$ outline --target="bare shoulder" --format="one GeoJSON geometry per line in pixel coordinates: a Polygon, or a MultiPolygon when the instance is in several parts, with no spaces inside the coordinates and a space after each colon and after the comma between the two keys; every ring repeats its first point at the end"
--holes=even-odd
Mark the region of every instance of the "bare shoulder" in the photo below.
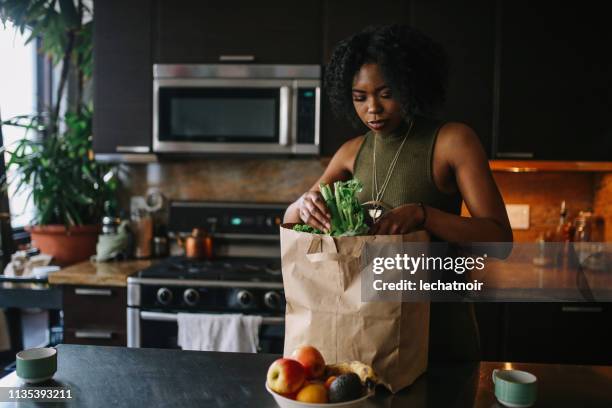
{"type": "Polygon", "coordinates": [[[467,147],[475,144],[480,146],[480,141],[474,130],[469,126],[460,122],[448,122],[441,127],[438,134],[438,143],[444,146],[449,145],[454,148],[467,147]]]}
{"type": "Polygon", "coordinates": [[[469,126],[463,123],[457,122],[448,122],[443,125],[439,131],[435,149],[435,154],[446,161],[456,164],[458,161],[479,159],[478,160],[486,159],[486,155],[479,138],[473,129],[469,126]]]}
{"type": "Polygon", "coordinates": [[[356,157],[362,144],[365,139],[365,135],[363,135],[352,138],[344,143],[338,150],[334,156],[332,160],[342,165],[342,167],[351,173],[353,172],[353,165],[356,157]]]}
{"type": "Polygon", "coordinates": [[[365,135],[361,135],[351,139],[347,141],[340,147],[339,152],[342,151],[342,154],[351,156],[354,158],[360,148],[362,144],[365,139],[365,135]]]}
{"type": "Polygon", "coordinates": [[[364,139],[364,136],[358,136],[346,141],[336,152],[327,166],[325,172],[313,188],[318,189],[318,185],[322,182],[327,184],[339,180],[345,180],[351,177],[355,158],[364,139]]]}

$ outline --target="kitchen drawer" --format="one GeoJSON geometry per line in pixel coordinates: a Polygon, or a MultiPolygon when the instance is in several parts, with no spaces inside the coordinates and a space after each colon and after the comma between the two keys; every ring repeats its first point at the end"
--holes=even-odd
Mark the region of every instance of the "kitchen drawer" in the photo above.
{"type": "Polygon", "coordinates": [[[110,287],[65,286],[63,295],[64,315],[64,326],[67,328],[79,328],[98,327],[118,329],[125,331],[126,323],[126,288],[110,287]]]}
{"type": "Polygon", "coordinates": [[[65,326],[63,343],[68,344],[100,345],[113,346],[127,346],[127,335],[124,327],[120,330],[116,330],[105,328],[83,328],[81,329],[67,328],[65,326]]]}

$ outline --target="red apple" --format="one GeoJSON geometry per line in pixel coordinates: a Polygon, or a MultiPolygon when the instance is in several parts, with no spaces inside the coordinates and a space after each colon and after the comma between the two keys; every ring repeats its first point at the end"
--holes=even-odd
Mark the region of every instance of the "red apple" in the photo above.
{"type": "Polygon", "coordinates": [[[305,370],[307,380],[308,379],[317,379],[323,376],[325,369],[325,362],[323,357],[319,351],[314,347],[309,345],[305,345],[298,348],[292,353],[291,357],[301,363],[305,370]]]}
{"type": "MultiPolygon", "coordinates": [[[[294,400],[296,400],[296,398],[299,392],[299,390],[289,394],[282,394],[284,398],[285,397],[294,400]]],[[[303,387],[299,388],[302,389],[303,387]]]]}
{"type": "Polygon", "coordinates": [[[305,368],[297,361],[292,359],[280,358],[273,362],[268,369],[267,378],[267,383],[270,389],[280,394],[292,394],[301,388],[305,380],[305,368]]]}

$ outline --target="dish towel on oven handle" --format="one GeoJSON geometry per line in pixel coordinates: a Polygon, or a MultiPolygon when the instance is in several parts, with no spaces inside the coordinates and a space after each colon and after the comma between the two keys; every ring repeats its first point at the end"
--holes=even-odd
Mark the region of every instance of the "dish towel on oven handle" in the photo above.
{"type": "Polygon", "coordinates": [[[263,318],[259,316],[236,314],[209,314],[187,313],[177,313],[178,331],[177,344],[184,350],[235,352],[257,352],[259,344],[259,331],[263,318]]]}

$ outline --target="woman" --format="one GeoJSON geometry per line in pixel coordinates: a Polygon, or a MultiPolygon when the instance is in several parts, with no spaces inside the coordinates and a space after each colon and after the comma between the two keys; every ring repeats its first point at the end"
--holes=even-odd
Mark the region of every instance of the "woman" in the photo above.
{"type": "MultiPolygon", "coordinates": [[[[356,178],[365,185],[359,196],[360,203],[372,203],[374,216],[381,214],[376,210],[389,209],[372,225],[371,234],[405,234],[420,228],[428,231],[434,239],[450,242],[511,242],[513,238],[504,204],[490,171],[486,155],[475,132],[467,125],[455,122],[443,123],[425,116],[444,100],[447,76],[447,64],[443,50],[423,34],[407,26],[393,25],[368,28],[342,41],[336,46],[326,72],[325,83],[327,92],[335,111],[345,115],[355,124],[363,123],[370,129],[367,133],[349,140],[341,146],[318,181],[286,210],[284,222],[306,223],[326,232],[330,227],[330,214],[319,191],[319,184],[356,178]],[[462,199],[472,217],[460,217],[462,199]]],[[[479,337],[471,305],[459,303],[432,303],[430,321],[430,360],[479,360],[479,337]]]]}

